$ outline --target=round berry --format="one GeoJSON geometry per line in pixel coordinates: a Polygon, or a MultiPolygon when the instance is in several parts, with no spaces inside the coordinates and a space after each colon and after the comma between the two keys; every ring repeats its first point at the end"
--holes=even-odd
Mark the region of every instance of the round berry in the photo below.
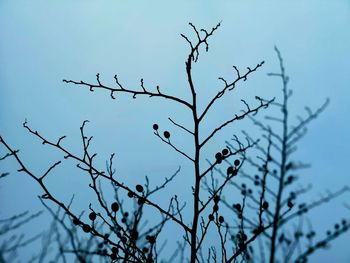
{"type": "Polygon", "coordinates": [[[236,210],[240,211],[241,209],[241,204],[237,203],[238,204],[234,204],[233,206],[236,210]]]}
{"type": "Polygon", "coordinates": [[[133,192],[129,191],[127,195],[128,195],[129,198],[132,198],[134,196],[133,192]]]}
{"type": "Polygon", "coordinates": [[[113,202],[115,203],[112,203],[111,208],[113,212],[117,212],[119,209],[119,204],[117,202],[113,202]]]}
{"type": "Polygon", "coordinates": [[[214,220],[214,215],[213,214],[209,214],[208,218],[211,222],[212,221],[214,220]]]}
{"type": "Polygon", "coordinates": [[[79,219],[78,218],[74,218],[73,221],[74,226],[75,225],[79,225],[80,223],[79,219]]]}
{"type": "Polygon", "coordinates": [[[93,221],[96,220],[96,216],[97,216],[95,212],[91,212],[89,215],[89,219],[93,221]]]}
{"type": "Polygon", "coordinates": [[[164,131],[164,137],[168,139],[170,138],[170,132],[166,131],[164,131]]]}
{"type": "Polygon", "coordinates": [[[266,201],[264,201],[262,205],[262,208],[265,210],[267,210],[269,206],[269,203],[266,201]]]}
{"type": "Polygon", "coordinates": [[[154,130],[158,130],[159,128],[158,124],[153,124],[153,128],[154,130]]]}
{"type": "Polygon", "coordinates": [[[219,152],[218,151],[215,155],[215,157],[218,162],[222,160],[222,154],[219,152]]]}
{"type": "Polygon", "coordinates": [[[240,160],[236,159],[234,162],[234,165],[237,166],[240,164],[240,160]]]}
{"type": "Polygon", "coordinates": [[[218,220],[220,224],[221,223],[224,223],[224,217],[223,216],[219,216],[218,220]]]}
{"type": "Polygon", "coordinates": [[[222,150],[222,155],[227,155],[229,152],[230,151],[226,148],[222,150]]]}
{"type": "Polygon", "coordinates": [[[231,166],[230,165],[227,169],[227,175],[229,175],[233,174],[234,170],[235,169],[231,166]]]}
{"type": "Polygon", "coordinates": [[[150,244],[154,244],[156,240],[155,236],[149,236],[148,241],[150,244]]]}
{"type": "Polygon", "coordinates": [[[88,233],[89,232],[91,231],[91,227],[87,224],[84,224],[82,228],[84,232],[88,233]]]}
{"type": "Polygon", "coordinates": [[[138,184],[137,186],[136,184],[136,190],[139,192],[143,192],[144,189],[142,185],[138,184]]]}

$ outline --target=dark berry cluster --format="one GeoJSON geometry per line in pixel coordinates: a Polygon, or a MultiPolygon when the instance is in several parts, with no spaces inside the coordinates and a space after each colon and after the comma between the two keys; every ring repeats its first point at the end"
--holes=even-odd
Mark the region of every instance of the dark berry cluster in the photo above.
{"type": "MultiPolygon", "coordinates": [[[[163,134],[164,138],[169,139],[171,134],[170,133],[169,131],[164,131],[163,134]]],[[[158,124],[153,124],[153,130],[155,130],[156,134],[158,134],[159,126],[158,124]]]]}
{"type": "Polygon", "coordinates": [[[241,250],[245,250],[246,248],[245,242],[246,242],[248,238],[246,234],[242,231],[239,231],[236,236],[238,242],[238,246],[241,250]]]}
{"type": "Polygon", "coordinates": [[[236,210],[238,218],[241,219],[243,219],[243,210],[241,204],[237,203],[233,205],[233,208],[236,210]]]}

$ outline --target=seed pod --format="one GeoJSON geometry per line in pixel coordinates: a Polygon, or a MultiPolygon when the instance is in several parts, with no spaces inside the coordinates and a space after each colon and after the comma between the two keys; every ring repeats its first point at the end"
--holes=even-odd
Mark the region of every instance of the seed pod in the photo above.
{"type": "Polygon", "coordinates": [[[144,189],[142,185],[138,184],[137,186],[136,184],[136,190],[139,192],[143,192],[144,189]]]}
{"type": "Polygon", "coordinates": [[[228,154],[229,152],[227,148],[226,148],[222,150],[222,155],[224,155],[224,156],[228,154]]]}
{"type": "Polygon", "coordinates": [[[235,169],[231,166],[230,165],[227,169],[227,175],[229,175],[233,174],[234,170],[235,169]]]}
{"type": "Polygon", "coordinates": [[[93,221],[96,220],[96,216],[97,216],[95,212],[91,212],[89,215],[89,219],[93,221]]]}
{"type": "Polygon", "coordinates": [[[84,224],[82,228],[84,232],[88,233],[89,232],[91,231],[91,227],[87,224],[84,224]]]}
{"type": "Polygon", "coordinates": [[[265,210],[267,210],[269,206],[269,203],[266,201],[264,201],[262,205],[262,208],[265,210]]]}
{"type": "Polygon", "coordinates": [[[111,208],[113,212],[117,212],[119,209],[119,204],[117,202],[113,202],[115,203],[112,203],[111,208]]]}
{"type": "Polygon", "coordinates": [[[168,139],[170,138],[170,132],[166,131],[164,131],[164,137],[168,139]]]}
{"type": "Polygon", "coordinates": [[[218,162],[222,160],[222,154],[219,152],[218,151],[215,155],[215,157],[218,162]]]}

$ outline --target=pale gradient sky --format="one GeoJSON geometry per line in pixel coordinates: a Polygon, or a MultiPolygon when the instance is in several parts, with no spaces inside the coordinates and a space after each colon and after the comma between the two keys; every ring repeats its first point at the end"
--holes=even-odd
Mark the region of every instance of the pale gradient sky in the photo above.
{"type": "MultiPolygon", "coordinates": [[[[106,83],[112,83],[114,74],[118,74],[122,82],[131,87],[138,86],[140,78],[144,78],[146,86],[153,87],[159,84],[164,91],[185,98],[189,95],[183,63],[189,49],[179,33],[192,34],[188,21],[200,27],[209,28],[222,21],[222,25],[210,42],[209,53],[201,53],[199,64],[194,67],[194,78],[198,87],[201,100],[206,101],[217,92],[219,76],[232,76],[232,64],[242,68],[251,67],[262,60],[267,63],[245,83],[236,100],[242,97],[253,102],[254,96],[273,97],[280,91],[278,82],[265,75],[279,68],[273,48],[277,44],[283,55],[288,74],[291,78],[290,86],[294,91],[291,108],[297,110],[295,115],[302,113],[305,105],[316,108],[328,97],[332,100],[325,113],[310,126],[309,133],[301,143],[297,157],[312,163],[312,168],[306,171],[305,183],[313,181],[314,187],[310,200],[326,189],[337,189],[345,184],[349,184],[350,110],[350,0],[321,1],[224,1],[94,1],[90,0],[60,1],[19,1],[1,0],[0,5],[0,133],[16,148],[20,148],[24,159],[38,172],[48,167],[50,162],[61,156],[54,151],[46,149],[20,127],[26,117],[31,126],[52,138],[68,135],[67,145],[71,144],[73,149],[79,149],[79,127],[83,120],[89,119],[88,132],[96,138],[95,147],[102,165],[110,152],[116,152],[118,173],[122,176],[127,174],[125,181],[134,183],[145,175],[150,175],[155,183],[165,176],[169,176],[180,164],[185,172],[189,164],[154,137],[150,127],[155,121],[165,128],[172,127],[166,118],[175,117],[185,123],[189,121],[185,111],[167,102],[143,99],[133,100],[128,96],[122,96],[114,101],[110,99],[109,94],[98,91],[91,93],[86,90],[63,83],[63,78],[94,81],[97,71],[106,83]]],[[[15,172],[16,163],[6,162],[0,166],[12,172],[12,176],[1,182],[0,189],[1,210],[0,218],[28,209],[35,211],[41,209],[36,197],[41,191],[29,178],[15,172]]],[[[60,178],[50,178],[48,183],[56,194],[70,200],[66,193],[88,188],[85,181],[73,176],[69,166],[62,168],[60,178]]],[[[319,252],[310,262],[350,262],[350,254],[348,247],[350,235],[346,234],[334,242],[331,249],[319,252]]],[[[350,212],[343,209],[342,203],[350,199],[349,195],[318,211],[313,216],[316,226],[326,228],[333,225],[338,218],[349,216],[350,212]]],[[[224,116],[230,106],[230,101],[225,101],[211,117],[208,127],[224,116]]],[[[175,184],[174,192],[183,193],[186,189],[182,186],[191,183],[184,173],[175,184]]],[[[214,141],[221,145],[234,133],[240,131],[244,125],[223,133],[214,141]]],[[[81,190],[77,202],[85,203],[90,194],[81,190]]],[[[217,150],[214,144],[208,148],[209,155],[217,150]]],[[[187,147],[186,140],[181,140],[182,146],[187,147]]]]}

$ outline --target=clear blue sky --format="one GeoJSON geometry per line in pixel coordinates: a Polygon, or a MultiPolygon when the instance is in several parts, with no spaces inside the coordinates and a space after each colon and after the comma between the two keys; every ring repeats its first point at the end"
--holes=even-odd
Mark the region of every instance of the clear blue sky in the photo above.
{"type": "MultiPolygon", "coordinates": [[[[112,83],[115,73],[126,86],[137,87],[141,77],[150,88],[160,85],[164,91],[184,97],[189,96],[183,62],[189,49],[179,33],[192,34],[187,22],[191,22],[200,27],[209,28],[222,21],[222,25],[210,42],[209,54],[202,53],[194,72],[201,99],[205,101],[217,91],[218,84],[217,77],[232,75],[232,64],[244,69],[265,59],[266,64],[245,84],[238,96],[253,99],[255,95],[270,97],[279,92],[278,83],[267,77],[266,73],[279,69],[273,48],[276,44],[282,52],[295,95],[292,100],[292,108],[297,110],[296,114],[302,113],[305,105],[315,108],[329,96],[331,103],[325,113],[310,126],[309,133],[302,142],[298,153],[300,158],[312,163],[312,168],[306,171],[305,182],[314,182],[314,188],[310,200],[327,189],[337,189],[350,182],[349,176],[350,118],[350,1],[223,1],[81,1],[19,1],[1,0],[0,5],[0,133],[17,148],[22,149],[23,158],[37,171],[43,171],[59,154],[44,148],[20,127],[26,117],[31,126],[52,138],[68,134],[67,144],[71,143],[73,150],[78,150],[79,126],[85,118],[91,120],[88,130],[96,139],[95,148],[100,154],[99,159],[102,165],[110,152],[116,152],[118,160],[117,167],[121,176],[127,174],[125,181],[133,183],[148,174],[155,183],[165,175],[169,176],[180,164],[186,172],[186,161],[168,149],[154,137],[150,128],[154,121],[166,128],[172,127],[166,118],[176,117],[186,123],[185,111],[166,102],[145,99],[133,100],[128,96],[123,96],[114,101],[104,92],[91,93],[86,90],[62,83],[63,78],[94,81],[97,71],[106,83],[112,83]]],[[[40,192],[38,186],[23,175],[15,172],[16,164],[7,162],[0,166],[13,172],[13,176],[2,182],[0,188],[1,218],[26,209],[39,210],[40,204],[36,197],[40,192]]],[[[68,166],[62,168],[62,174],[49,179],[49,183],[57,194],[69,199],[65,193],[81,192],[79,196],[83,203],[90,195],[80,189],[87,189],[85,181],[74,175],[68,166]]],[[[319,252],[310,262],[350,262],[350,253],[347,249],[350,239],[349,233],[335,242],[330,250],[319,252]]],[[[315,225],[326,228],[343,216],[350,215],[350,211],[344,211],[341,204],[350,199],[350,195],[327,207],[331,212],[324,213],[321,209],[314,214],[315,225]]],[[[213,122],[223,116],[231,104],[227,101],[212,117],[213,122]]],[[[218,138],[216,142],[222,145],[236,130],[232,128],[218,138]]],[[[178,187],[190,182],[184,173],[177,183],[178,187]]],[[[216,146],[212,145],[207,152],[216,151],[216,146]]],[[[185,139],[182,144],[186,147],[185,139]]]]}

